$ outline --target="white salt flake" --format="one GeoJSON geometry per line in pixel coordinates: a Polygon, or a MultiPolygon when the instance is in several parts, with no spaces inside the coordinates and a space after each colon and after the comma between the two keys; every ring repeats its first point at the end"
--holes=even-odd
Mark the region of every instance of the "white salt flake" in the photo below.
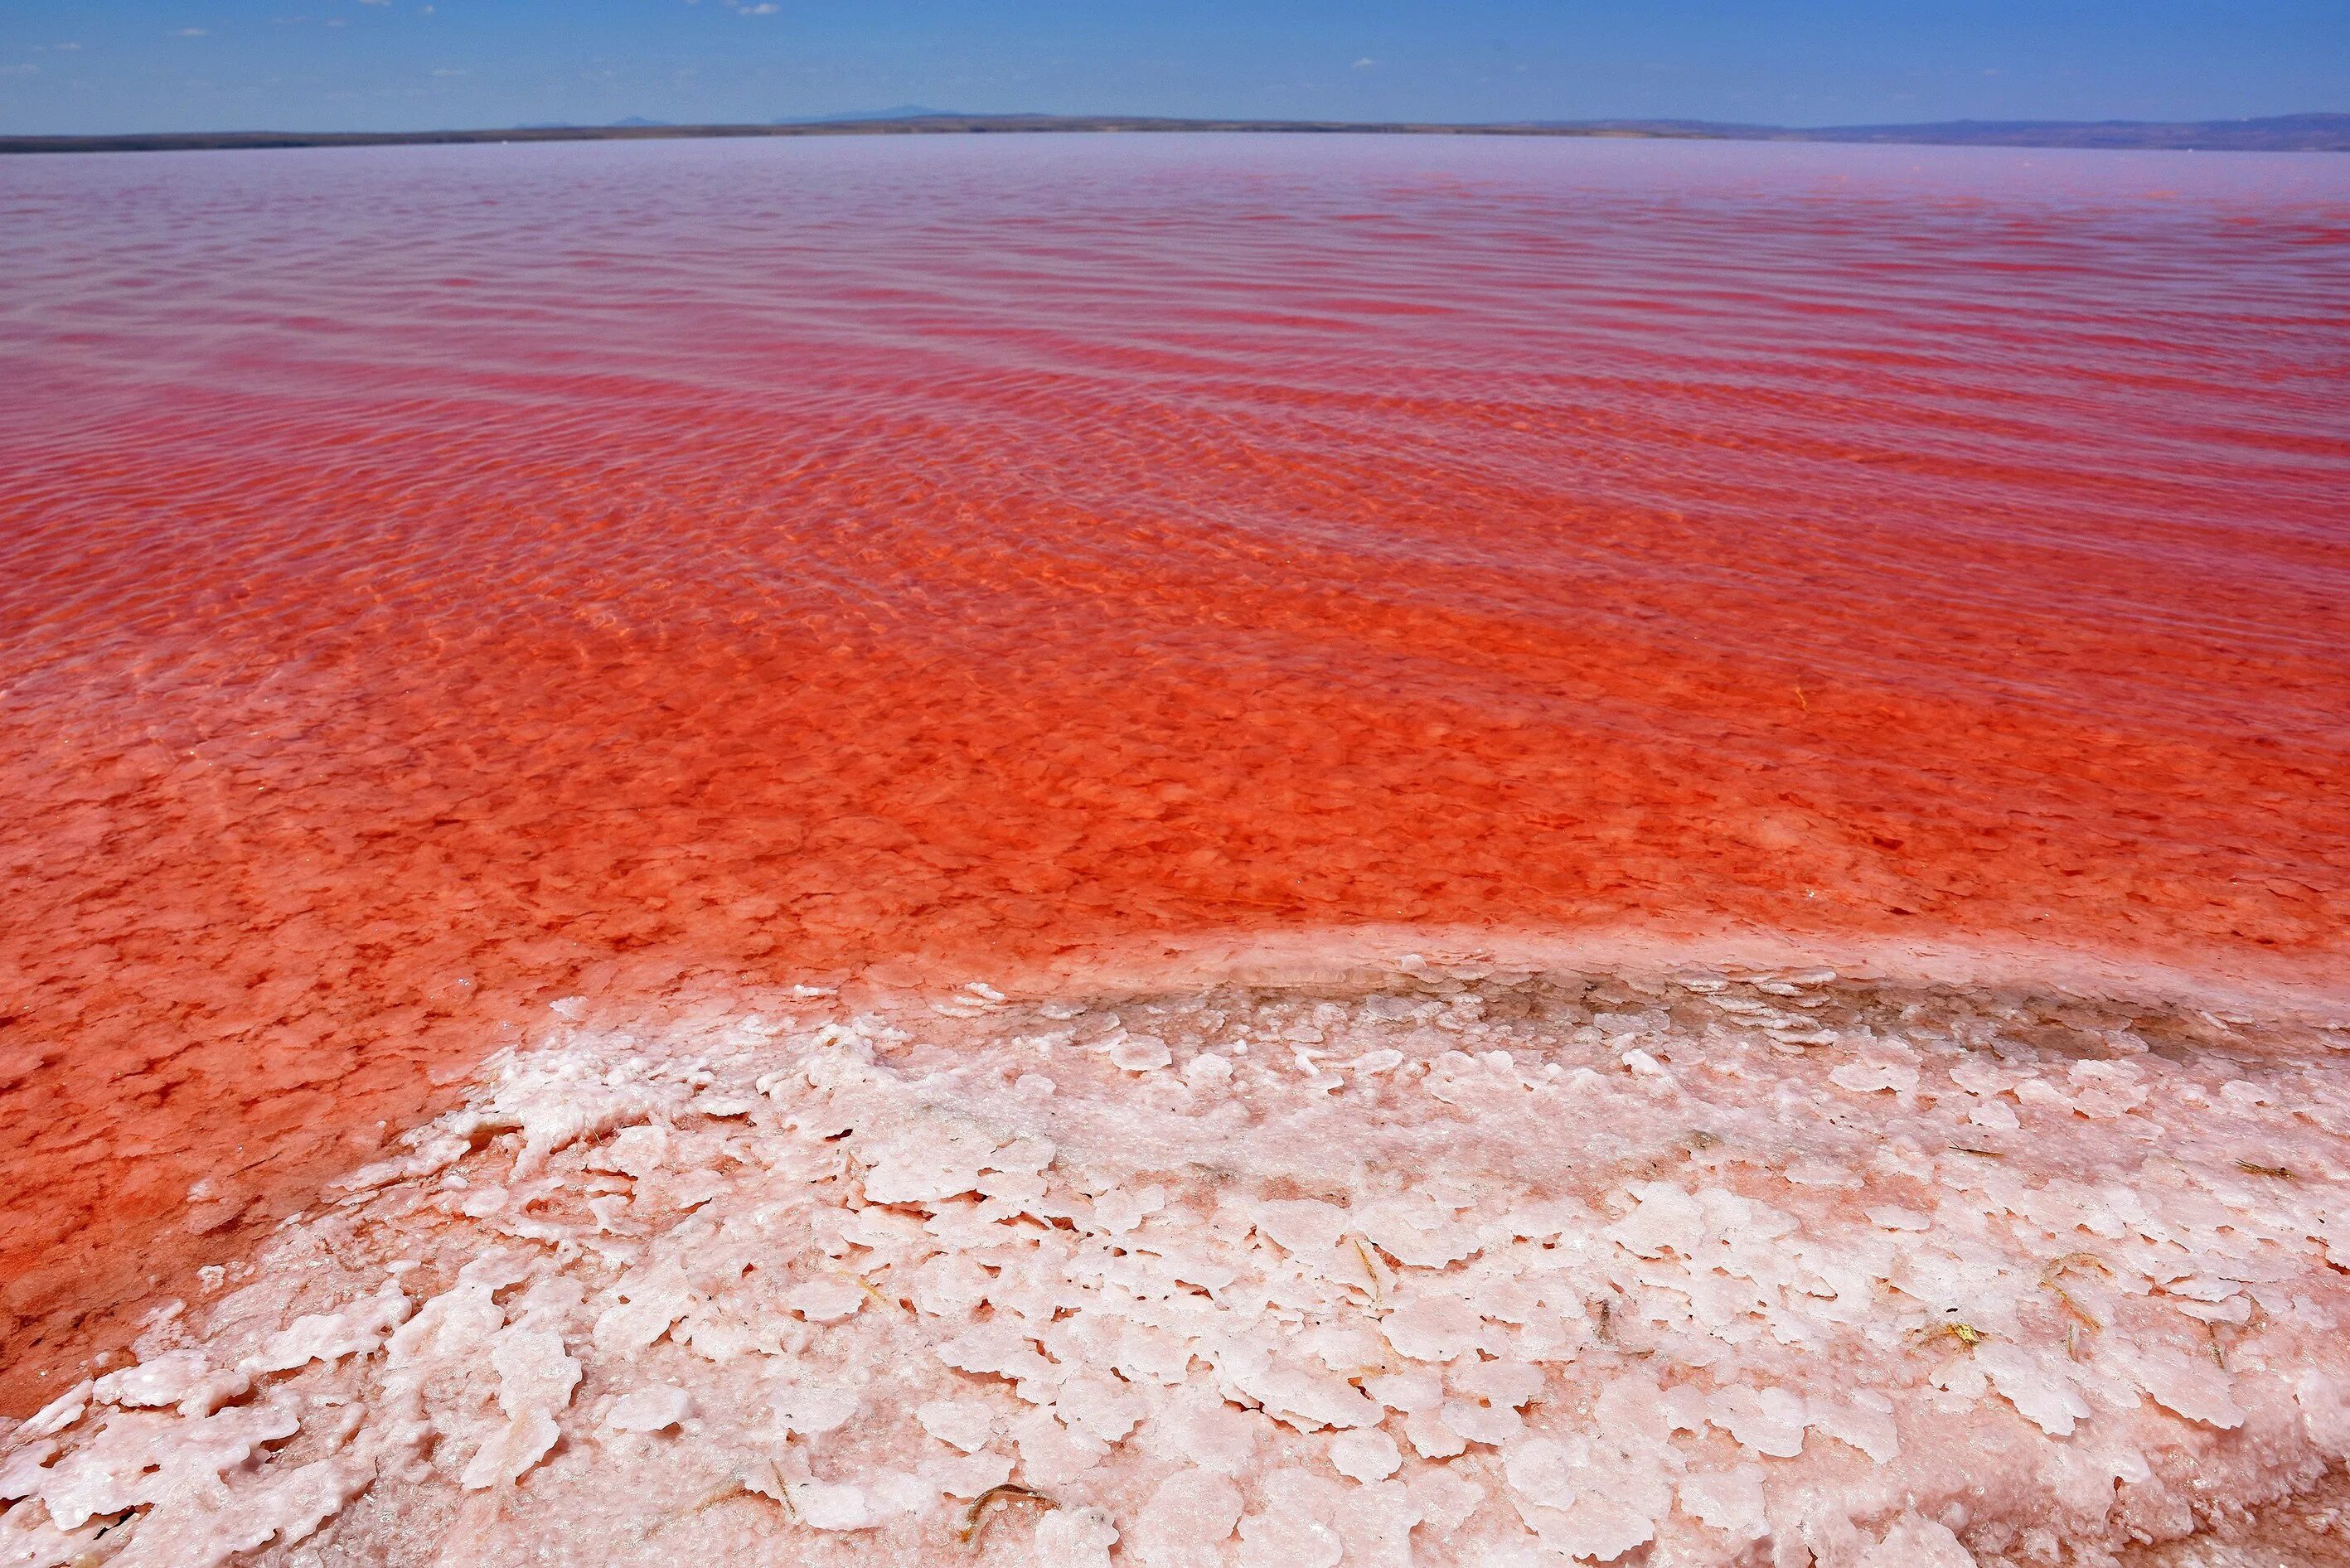
{"type": "Polygon", "coordinates": [[[566,1407],[583,1373],[580,1362],[567,1354],[561,1337],[555,1333],[515,1328],[503,1334],[491,1354],[491,1364],[499,1376],[498,1401],[511,1419],[530,1411],[556,1412],[566,1407]]]}
{"type": "Polygon", "coordinates": [[[1204,1088],[1227,1083],[1232,1075],[1232,1065],[1227,1058],[1216,1053],[1201,1053],[1187,1063],[1181,1070],[1182,1077],[1195,1088],[1204,1088]]]}
{"type": "Polygon", "coordinates": [[[1141,1568],[1222,1568],[1222,1544],[1231,1537],[1243,1510],[1239,1489],[1222,1474],[1184,1469],[1161,1481],[1134,1521],[1128,1547],[1141,1568]]]}
{"type": "Polygon", "coordinates": [[[2053,1437],[2069,1437],[2078,1421],[2089,1417],[2090,1408],[2068,1377],[2043,1355],[2002,1339],[1977,1346],[1972,1359],[1996,1389],[2022,1415],[2053,1437]]]}
{"type": "Polygon", "coordinates": [[[1605,1234],[1623,1248],[1641,1257],[1657,1258],[1670,1251],[1686,1257],[1693,1253],[1705,1233],[1705,1214],[1695,1196],[1669,1182],[1635,1183],[1630,1189],[1635,1201],[1631,1213],[1606,1229],[1605,1234]]]}
{"type": "Polygon", "coordinates": [[[931,1437],[971,1454],[985,1447],[994,1434],[995,1419],[992,1407],[983,1401],[973,1399],[939,1399],[917,1407],[916,1420],[931,1437]]]}
{"type": "Polygon", "coordinates": [[[1414,1360],[1446,1361],[1473,1350],[1483,1320],[1472,1305],[1456,1297],[1435,1296],[1418,1299],[1397,1307],[1381,1322],[1381,1330],[1398,1354],[1414,1360]]]}
{"type": "Polygon", "coordinates": [[[497,1428],[461,1471],[460,1485],[466,1490],[476,1490],[501,1484],[511,1484],[533,1467],[552,1449],[560,1435],[556,1422],[544,1409],[531,1408],[497,1428]]]}
{"type": "Polygon", "coordinates": [[[789,1499],[797,1520],[811,1529],[828,1532],[855,1532],[872,1528],[877,1522],[864,1490],[855,1485],[806,1480],[788,1488],[789,1499]]]}
{"type": "Polygon", "coordinates": [[[1107,1512],[1097,1506],[1051,1510],[1039,1520],[1032,1538],[1029,1561],[1036,1568],[1110,1568],[1109,1548],[1119,1541],[1119,1533],[1107,1512]]]}
{"type": "Polygon", "coordinates": [[[1401,1462],[1401,1454],[1395,1441],[1384,1432],[1374,1430],[1353,1430],[1343,1432],[1332,1440],[1328,1452],[1331,1464],[1339,1473],[1361,1483],[1381,1480],[1395,1473],[1401,1462]]]}
{"type": "Polygon", "coordinates": [[[1335,1531],[1316,1520],[1287,1512],[1251,1514],[1243,1518],[1239,1525],[1241,1542],[1236,1557],[1238,1568],[1335,1568],[1344,1555],[1344,1542],[1335,1531]]]}
{"type": "Polygon", "coordinates": [[[856,1388],[844,1386],[788,1383],[775,1386],[770,1395],[778,1437],[794,1434],[808,1437],[823,1436],[845,1427],[859,1409],[862,1398],[856,1388]]]}
{"type": "Polygon", "coordinates": [[[2002,1100],[1988,1100],[1974,1106],[1968,1112],[1968,1121],[1971,1124],[1992,1131],[2014,1131],[2020,1127],[2020,1122],[2012,1107],[2002,1100]]]}
{"type": "Polygon", "coordinates": [[[1541,1508],[1563,1511],[1572,1506],[1580,1494],[1575,1482],[1578,1466],[1565,1445],[1548,1438],[1534,1438],[1508,1449],[1503,1455],[1503,1469],[1512,1491],[1525,1503],[1541,1508]]]}
{"type": "Polygon", "coordinates": [[[1114,1065],[1124,1071],[1142,1073],[1167,1066],[1172,1061],[1171,1051],[1162,1040],[1148,1036],[1130,1036],[1111,1048],[1107,1055],[1114,1065]]]}
{"type": "Polygon", "coordinates": [[[1014,1467],[1011,1456],[992,1450],[974,1454],[931,1457],[922,1460],[919,1472],[925,1481],[950,1497],[975,1499],[1008,1480],[1014,1467]]]}
{"type": "Polygon", "coordinates": [[[1805,1404],[1801,1397],[1783,1388],[1768,1387],[1758,1390],[1743,1385],[1734,1385],[1713,1394],[1707,1402],[1707,1419],[1726,1431],[1743,1447],[1770,1457],[1793,1458],[1803,1450],[1806,1420],[1805,1404]]]}
{"type": "Polygon", "coordinates": [[[2135,1382],[2158,1404],[2181,1417],[2224,1431],[2242,1426],[2246,1415],[2233,1397],[2232,1377],[2215,1365],[2190,1353],[2158,1356],[2141,1355],[2132,1372],[2135,1382]]]}
{"type": "Polygon", "coordinates": [[[840,1322],[851,1317],[868,1302],[868,1294],[860,1286],[842,1281],[816,1280],[795,1285],[785,1293],[785,1304],[808,1322],[826,1324],[840,1322]]]}
{"type": "Polygon", "coordinates": [[[639,1433],[658,1432],[680,1425],[694,1413],[694,1401],[685,1390],[670,1386],[636,1390],[616,1400],[605,1417],[606,1425],[618,1431],[639,1433]]]}
{"type": "Polygon", "coordinates": [[[1830,1082],[1853,1093],[1865,1094],[1887,1090],[1905,1095],[1916,1089],[1918,1079],[1918,1068],[1904,1063],[1882,1061],[1862,1061],[1841,1064],[1829,1074],[1830,1082]]]}
{"type": "Polygon", "coordinates": [[[388,1334],[409,1317],[413,1304],[393,1285],[388,1285],[379,1295],[337,1313],[307,1314],[265,1342],[261,1348],[240,1366],[249,1372],[272,1372],[294,1370],[314,1360],[332,1363],[347,1355],[373,1353],[382,1345],[388,1334]]]}
{"type": "Polygon", "coordinates": [[[1976,1560],[1950,1528],[1910,1512],[1897,1520],[1881,1542],[1870,1547],[1857,1561],[1856,1568],[1975,1568],[1976,1560]]]}
{"type": "Polygon", "coordinates": [[[1682,1511],[1728,1536],[1734,1549],[1762,1539],[1770,1532],[1764,1510],[1763,1471],[1761,1466],[1748,1462],[1729,1470],[1694,1473],[1684,1476],[1677,1486],[1678,1500],[1682,1511]]]}

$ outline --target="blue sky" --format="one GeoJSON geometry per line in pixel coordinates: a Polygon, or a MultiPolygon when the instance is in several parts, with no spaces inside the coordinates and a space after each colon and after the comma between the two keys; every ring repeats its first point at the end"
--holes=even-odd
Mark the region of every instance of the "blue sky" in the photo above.
{"type": "Polygon", "coordinates": [[[1677,117],[1807,124],[1969,118],[2213,118],[2350,108],[2350,0],[1784,0],[1777,5],[1682,0],[1600,4],[1562,0],[1228,0],[1144,5],[1122,0],[874,0],[828,5],[778,0],[10,0],[0,7],[0,130],[17,132],[231,129],[416,129],[615,120],[759,121],[917,104],[958,110],[1452,119],[1677,117]]]}

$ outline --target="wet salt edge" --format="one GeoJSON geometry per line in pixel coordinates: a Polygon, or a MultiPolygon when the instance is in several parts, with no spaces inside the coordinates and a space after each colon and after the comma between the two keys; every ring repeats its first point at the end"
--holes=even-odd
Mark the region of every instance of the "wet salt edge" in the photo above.
{"type": "Polygon", "coordinates": [[[985,983],[862,1012],[811,986],[792,1017],[738,1016],[639,1039],[566,998],[544,1043],[496,1059],[473,1098],[280,1232],[224,1296],[157,1319],[131,1366],[74,1389],[6,1438],[0,1563],[399,1562],[435,1537],[471,1561],[650,1562],[779,1536],[804,1560],[1280,1564],[1603,1562],[1645,1547],[1650,1563],[1966,1563],[2064,1540],[2082,1563],[2285,1493],[2350,1455],[2350,1237],[2340,1203],[2350,1111],[2334,1030],[2300,1028],[2203,1054],[2154,1051],[2139,1026],[2238,1033],[2221,1020],[1845,982],[1825,971],[1590,979],[1410,958],[1356,994],[1235,988],[1024,1003],[985,983]]]}

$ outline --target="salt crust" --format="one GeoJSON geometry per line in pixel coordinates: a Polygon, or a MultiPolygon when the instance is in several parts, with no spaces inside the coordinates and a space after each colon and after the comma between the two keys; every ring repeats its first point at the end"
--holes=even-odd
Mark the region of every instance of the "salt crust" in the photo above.
{"type": "Polygon", "coordinates": [[[1408,959],[1377,989],[1318,995],[1241,990],[1020,1003],[984,985],[870,1012],[804,987],[785,1016],[713,1017],[632,1036],[568,998],[542,1044],[495,1058],[479,1092],[231,1272],[238,1289],[155,1320],[131,1365],[81,1385],[8,1435],[0,1459],[0,1564],[668,1563],[752,1550],[761,1561],[1277,1568],[1594,1562],[1951,1568],[1974,1563],[2098,1563],[2303,1487],[2350,1453],[2350,1226],[2343,1202],[2350,1098],[2338,1031],[2021,993],[1853,985],[1824,972],[1594,979],[1408,959]]]}

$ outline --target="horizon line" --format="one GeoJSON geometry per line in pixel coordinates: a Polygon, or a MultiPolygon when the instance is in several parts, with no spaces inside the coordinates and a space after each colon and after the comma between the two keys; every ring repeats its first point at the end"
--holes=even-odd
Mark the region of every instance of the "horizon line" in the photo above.
{"type": "Polygon", "coordinates": [[[926,112],[896,116],[883,112],[756,122],[669,123],[633,118],[598,125],[556,124],[443,130],[315,131],[240,130],[0,134],[0,153],[286,149],[380,145],[453,145],[523,141],[681,140],[836,135],[1129,132],[1467,135],[1643,140],[1771,140],[1921,145],[1969,145],[2118,150],[2350,151],[2350,112],[2317,111],[2215,120],[1971,119],[1801,127],[1678,119],[1523,119],[1490,121],[1292,119],[1243,117],[926,112]]]}

